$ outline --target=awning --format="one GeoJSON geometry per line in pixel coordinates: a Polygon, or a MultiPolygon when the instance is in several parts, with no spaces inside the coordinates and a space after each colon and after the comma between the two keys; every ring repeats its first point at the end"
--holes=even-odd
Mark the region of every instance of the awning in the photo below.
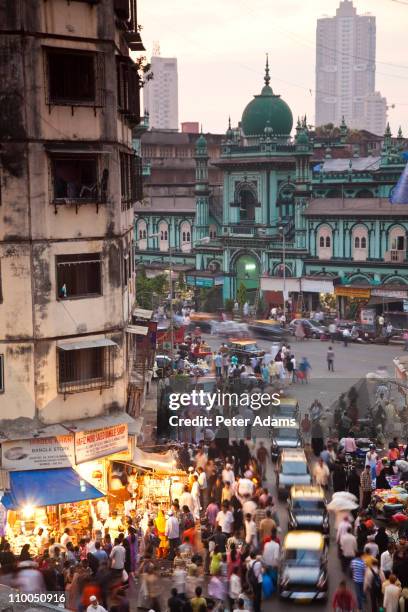
{"type": "Polygon", "coordinates": [[[100,498],[105,495],[87,482],[73,468],[54,469],[10,472],[10,492],[6,493],[1,500],[6,509],[17,509],[28,505],[36,507],[49,506],[100,498]]]}
{"type": "Polygon", "coordinates": [[[61,350],[67,351],[87,349],[91,348],[117,346],[115,342],[109,339],[105,338],[89,340],[82,340],[75,342],[68,343],[62,342],[57,342],[57,347],[61,350]]]}
{"type": "Polygon", "coordinates": [[[148,333],[148,327],[136,325],[128,325],[126,329],[126,332],[133,334],[146,336],[148,333]]]}
{"type": "Polygon", "coordinates": [[[135,446],[133,454],[133,459],[132,463],[137,466],[161,472],[170,473],[178,471],[177,468],[177,462],[174,455],[171,450],[163,454],[159,453],[152,453],[146,452],[135,446]]]}
{"type": "Polygon", "coordinates": [[[136,308],[133,312],[133,316],[137,319],[143,319],[150,320],[153,314],[153,310],[144,309],[140,308],[136,308]]]}

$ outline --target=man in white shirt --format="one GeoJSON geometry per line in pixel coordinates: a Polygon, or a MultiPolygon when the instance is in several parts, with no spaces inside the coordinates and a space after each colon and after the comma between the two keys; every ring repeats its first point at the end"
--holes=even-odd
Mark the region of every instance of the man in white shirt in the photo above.
{"type": "Polygon", "coordinates": [[[118,539],[115,539],[113,548],[110,554],[110,558],[111,568],[116,574],[122,576],[123,570],[125,565],[126,553],[125,549],[118,539]]]}
{"type": "Polygon", "coordinates": [[[245,531],[245,542],[250,548],[250,550],[255,550],[257,547],[257,533],[256,524],[251,515],[252,514],[246,514],[244,523],[245,531]]]}
{"type": "Polygon", "coordinates": [[[233,483],[235,480],[235,476],[231,464],[228,463],[222,471],[222,481],[225,485],[226,482],[233,483]]]}
{"type": "Polygon", "coordinates": [[[265,544],[262,556],[262,560],[267,569],[271,569],[276,570],[278,566],[280,557],[280,548],[279,544],[275,541],[271,540],[265,544]]]}
{"type": "Polygon", "coordinates": [[[118,515],[118,511],[113,511],[111,516],[105,521],[104,528],[108,531],[111,538],[113,540],[118,537],[121,527],[123,530],[122,521],[118,515]]]}
{"type": "Polygon", "coordinates": [[[70,528],[65,528],[64,532],[60,539],[60,542],[65,549],[66,547],[66,546],[68,542],[72,542],[71,533],[71,532],[70,528]]]}
{"type": "Polygon", "coordinates": [[[100,499],[97,503],[97,504],[96,508],[98,517],[102,522],[106,521],[109,517],[110,512],[109,505],[108,501],[105,499],[100,499]]]}
{"type": "Polygon", "coordinates": [[[250,555],[250,560],[248,564],[248,572],[251,567],[253,573],[255,577],[256,582],[250,585],[253,591],[253,608],[254,612],[261,612],[262,592],[262,586],[263,572],[261,558],[256,556],[256,554],[253,550],[250,555]]]}
{"type": "Polygon", "coordinates": [[[222,503],[222,510],[217,514],[216,521],[216,525],[221,527],[221,532],[229,536],[233,530],[233,525],[234,521],[233,514],[229,509],[229,503],[222,503]]]}
{"type": "Polygon", "coordinates": [[[351,526],[349,518],[346,514],[343,519],[340,522],[337,529],[336,540],[337,544],[340,544],[340,540],[342,535],[346,533],[347,533],[349,527],[351,526]]]}
{"type": "Polygon", "coordinates": [[[245,500],[242,505],[242,511],[244,516],[250,514],[252,518],[253,517],[254,517],[256,509],[257,509],[257,504],[251,499],[249,495],[245,495],[245,500]]]}
{"type": "Polygon", "coordinates": [[[208,505],[208,494],[207,477],[205,472],[202,467],[198,468],[198,482],[200,490],[200,496],[201,504],[202,508],[206,509],[208,505]]]}
{"type": "Polygon", "coordinates": [[[357,541],[356,536],[352,533],[352,529],[351,525],[349,525],[346,532],[342,534],[339,540],[342,557],[341,556],[342,561],[343,571],[346,572],[352,559],[355,557],[357,550],[357,541]]]}
{"type": "Polygon", "coordinates": [[[168,539],[169,543],[169,552],[168,559],[173,560],[175,555],[176,549],[180,542],[180,530],[179,523],[177,519],[174,515],[172,511],[169,511],[167,515],[166,525],[165,530],[165,535],[168,539]]]}
{"type": "Polygon", "coordinates": [[[133,497],[124,502],[124,513],[126,517],[130,517],[131,515],[131,510],[136,510],[136,499],[137,498],[133,497]]]}
{"type": "Polygon", "coordinates": [[[190,512],[193,513],[194,508],[193,499],[191,493],[190,493],[187,485],[185,485],[184,490],[182,494],[179,499],[179,505],[181,509],[182,507],[187,506],[188,507],[190,512]]]}
{"type": "Polygon", "coordinates": [[[328,466],[324,463],[322,458],[319,458],[314,468],[313,472],[313,476],[315,484],[324,488],[327,488],[329,480],[330,474],[328,466]]]}
{"type": "Polygon", "coordinates": [[[392,573],[393,566],[394,550],[394,545],[390,544],[387,550],[382,553],[380,557],[380,568],[383,573],[387,571],[391,572],[392,573]]]}
{"type": "Polygon", "coordinates": [[[254,492],[254,483],[248,478],[240,478],[238,482],[237,491],[237,495],[242,503],[243,499],[244,500],[246,495],[252,496],[254,492]]]}
{"type": "Polygon", "coordinates": [[[105,608],[99,604],[98,600],[97,600],[96,596],[93,595],[89,597],[90,604],[87,608],[87,612],[107,612],[105,608]]]}

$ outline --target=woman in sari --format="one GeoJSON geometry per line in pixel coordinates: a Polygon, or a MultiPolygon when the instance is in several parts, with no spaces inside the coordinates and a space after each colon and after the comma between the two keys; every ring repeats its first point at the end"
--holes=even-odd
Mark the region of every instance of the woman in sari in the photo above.
{"type": "Polygon", "coordinates": [[[165,534],[166,524],[166,519],[164,513],[162,509],[160,509],[156,518],[154,522],[157,530],[157,535],[160,541],[157,553],[158,558],[163,558],[167,556],[169,545],[168,540],[165,534]]]}

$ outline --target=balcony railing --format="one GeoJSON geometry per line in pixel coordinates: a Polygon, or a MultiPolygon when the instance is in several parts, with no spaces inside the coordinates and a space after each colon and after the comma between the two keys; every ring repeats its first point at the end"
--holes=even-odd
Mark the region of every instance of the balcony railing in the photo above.
{"type": "Polygon", "coordinates": [[[390,250],[385,252],[384,259],[385,262],[389,262],[402,263],[404,262],[406,258],[406,254],[405,250],[390,250]]]}

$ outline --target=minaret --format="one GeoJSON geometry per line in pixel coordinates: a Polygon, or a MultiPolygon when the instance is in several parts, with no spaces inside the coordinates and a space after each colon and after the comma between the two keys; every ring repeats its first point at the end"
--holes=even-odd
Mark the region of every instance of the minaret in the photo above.
{"type": "Polygon", "coordinates": [[[296,171],[294,199],[295,197],[295,224],[296,246],[299,248],[306,248],[306,226],[304,214],[310,195],[310,185],[311,181],[310,164],[310,160],[313,153],[313,148],[310,142],[307,126],[306,115],[300,123],[299,119],[296,129],[295,144],[296,171]]]}
{"type": "Polygon", "coordinates": [[[209,235],[209,194],[210,196],[208,177],[208,157],[207,142],[203,134],[201,133],[195,145],[195,160],[196,164],[195,187],[196,206],[195,229],[195,241],[199,240],[209,235]]]}

